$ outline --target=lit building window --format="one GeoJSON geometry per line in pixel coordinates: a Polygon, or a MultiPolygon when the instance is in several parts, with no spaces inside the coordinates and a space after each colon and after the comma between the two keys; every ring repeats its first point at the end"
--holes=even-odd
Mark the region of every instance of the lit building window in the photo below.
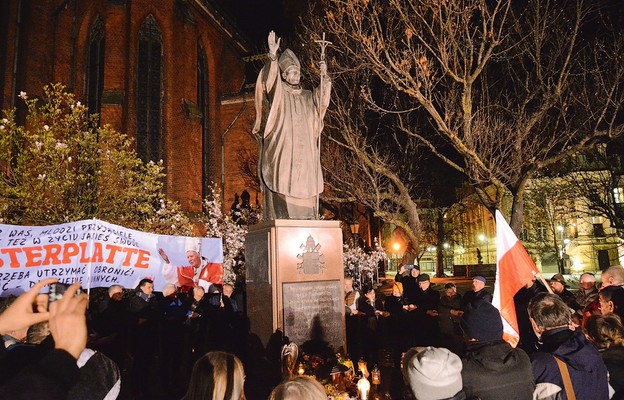
{"type": "Polygon", "coordinates": [[[624,187],[617,187],[613,189],[613,194],[614,202],[617,204],[624,204],[624,187]]]}

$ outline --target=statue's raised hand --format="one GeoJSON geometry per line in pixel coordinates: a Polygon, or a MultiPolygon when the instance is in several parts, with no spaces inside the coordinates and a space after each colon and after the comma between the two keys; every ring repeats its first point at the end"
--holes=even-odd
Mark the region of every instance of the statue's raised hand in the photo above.
{"type": "Polygon", "coordinates": [[[268,36],[268,43],[270,55],[271,54],[275,56],[277,53],[277,51],[279,48],[281,38],[277,37],[274,31],[271,31],[268,36]]]}

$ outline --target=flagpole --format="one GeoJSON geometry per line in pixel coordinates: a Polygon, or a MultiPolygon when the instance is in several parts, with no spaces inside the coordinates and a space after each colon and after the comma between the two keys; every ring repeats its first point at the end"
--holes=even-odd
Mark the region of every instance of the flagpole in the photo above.
{"type": "MultiPolygon", "coordinates": [[[[319,219],[320,213],[320,193],[318,193],[319,178],[321,165],[320,167],[321,136],[321,132],[319,132],[317,143],[317,154],[316,154],[318,161],[316,175],[316,186],[315,190],[317,191],[316,198],[316,219],[319,219]]],[[[323,116],[323,112],[322,107],[324,95],[323,89],[323,83],[324,77],[321,73],[319,85],[319,102],[318,106],[319,114],[319,126],[323,125],[322,124],[323,116]]],[[[320,61],[325,63],[325,48],[329,45],[333,43],[325,40],[325,32],[323,32],[321,40],[315,40],[315,42],[319,44],[321,49],[320,61]]]]}
{"type": "Polygon", "coordinates": [[[550,294],[554,294],[552,290],[541,272],[538,272],[536,275],[544,285],[550,294]]]}

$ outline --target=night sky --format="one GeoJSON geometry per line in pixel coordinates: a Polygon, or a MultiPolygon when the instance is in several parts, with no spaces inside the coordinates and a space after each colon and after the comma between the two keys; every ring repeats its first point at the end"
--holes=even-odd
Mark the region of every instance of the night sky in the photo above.
{"type": "Polygon", "coordinates": [[[213,2],[225,12],[236,23],[238,27],[248,40],[254,51],[266,52],[266,42],[269,31],[274,30],[278,35],[286,40],[294,35],[294,26],[298,19],[300,11],[307,2],[302,0],[213,0],[213,2]]]}

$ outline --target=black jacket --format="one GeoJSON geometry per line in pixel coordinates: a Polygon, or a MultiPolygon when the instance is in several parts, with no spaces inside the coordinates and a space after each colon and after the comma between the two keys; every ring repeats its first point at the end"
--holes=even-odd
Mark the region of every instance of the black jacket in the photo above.
{"type": "Polygon", "coordinates": [[[609,373],[609,382],[611,386],[615,391],[615,393],[611,400],[624,400],[624,347],[620,346],[605,349],[600,351],[602,359],[606,366],[609,373]]]}
{"type": "Polygon", "coordinates": [[[530,360],[527,354],[522,349],[515,349],[505,342],[502,340],[490,342],[475,342],[468,344],[463,362],[462,376],[465,394],[469,397],[477,397],[483,400],[532,400],[534,386],[530,360]]]}
{"type": "MultiPolygon", "coordinates": [[[[78,381],[79,377],[79,369],[75,358],[65,351],[56,349],[50,351],[41,358],[25,368],[12,378],[5,382],[0,387],[0,399],[25,400],[57,400],[66,399],[69,391],[78,381]]],[[[3,356],[0,362],[6,362],[3,356]]]]}

